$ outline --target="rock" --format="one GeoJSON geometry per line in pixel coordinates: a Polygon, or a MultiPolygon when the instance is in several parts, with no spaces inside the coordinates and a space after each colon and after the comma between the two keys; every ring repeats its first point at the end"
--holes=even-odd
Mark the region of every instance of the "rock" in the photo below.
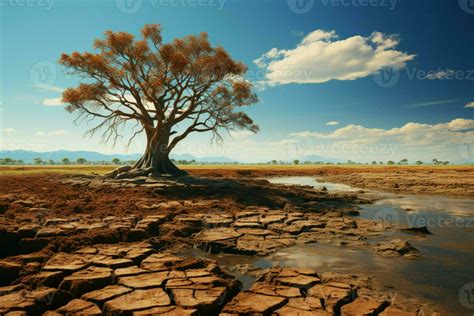
{"type": "Polygon", "coordinates": [[[38,286],[57,287],[61,282],[63,278],[63,273],[60,271],[43,271],[36,274],[35,274],[28,278],[31,283],[36,286],[38,286]]]}
{"type": "Polygon", "coordinates": [[[129,293],[134,290],[132,289],[118,285],[111,285],[104,288],[87,293],[82,296],[82,300],[83,299],[94,302],[100,306],[102,306],[104,302],[125,294],[129,293]]]}
{"type": "Polygon", "coordinates": [[[70,297],[63,292],[53,288],[41,287],[31,291],[23,290],[0,296],[0,310],[23,310],[29,314],[37,314],[46,309],[55,308],[67,302],[70,297]]]}
{"type": "Polygon", "coordinates": [[[78,271],[87,267],[90,264],[84,261],[84,257],[78,254],[58,253],[53,257],[49,260],[48,260],[46,264],[43,268],[43,270],[50,271],[62,271],[66,274],[69,274],[73,272],[78,271]]]}
{"type": "Polygon", "coordinates": [[[21,226],[17,231],[19,237],[22,238],[33,238],[36,236],[37,232],[41,227],[40,225],[33,224],[29,224],[27,225],[21,226]]]}
{"type": "Polygon", "coordinates": [[[162,271],[167,270],[174,265],[183,261],[183,259],[179,257],[170,254],[164,253],[157,253],[151,255],[142,261],[141,266],[144,269],[152,271],[162,271]]]}
{"type": "Polygon", "coordinates": [[[140,268],[136,266],[130,266],[132,267],[122,268],[114,270],[114,276],[117,277],[121,277],[137,275],[145,273],[149,273],[150,271],[140,268]]]}
{"type": "Polygon", "coordinates": [[[282,297],[281,297],[258,294],[249,291],[245,291],[240,293],[232,299],[232,301],[225,306],[223,312],[231,314],[251,314],[255,313],[264,314],[269,314],[274,311],[282,307],[288,300],[282,297]]]}
{"type": "Polygon", "coordinates": [[[209,289],[204,288],[200,289],[184,288],[175,288],[171,289],[171,293],[174,300],[177,305],[183,308],[188,309],[197,309],[201,315],[208,315],[215,314],[219,311],[223,304],[226,294],[226,287],[214,287],[209,289]]]}
{"type": "MultiPolygon", "coordinates": [[[[131,276],[123,277],[118,278],[118,284],[133,288],[142,289],[157,287],[162,286],[165,281],[169,279],[169,271],[164,271],[162,272],[156,272],[131,276]]],[[[184,272],[183,275],[184,277],[184,272]]]]}
{"type": "Polygon", "coordinates": [[[286,285],[299,288],[302,289],[308,289],[314,285],[320,282],[320,279],[315,277],[304,275],[296,275],[298,276],[279,277],[276,279],[278,284],[286,285]]]}
{"type": "Polygon", "coordinates": [[[179,316],[195,316],[199,315],[198,311],[194,309],[183,309],[178,307],[172,306],[169,306],[165,307],[157,307],[141,311],[134,312],[133,315],[158,315],[179,316]]]}
{"type": "Polygon", "coordinates": [[[0,285],[8,285],[19,277],[20,270],[22,269],[22,265],[18,263],[12,261],[4,260],[0,260],[0,285]]]}
{"type": "Polygon", "coordinates": [[[159,288],[153,288],[155,289],[141,290],[136,290],[130,293],[123,295],[111,300],[107,301],[104,305],[104,313],[111,316],[129,314],[135,311],[138,311],[156,307],[162,307],[170,305],[171,301],[169,297],[163,289],[159,288]]]}
{"type": "Polygon", "coordinates": [[[100,308],[96,304],[80,299],[72,299],[69,303],[62,307],[56,310],[56,313],[63,315],[102,315],[100,308]]]}
{"type": "Polygon", "coordinates": [[[3,295],[11,293],[17,291],[21,290],[23,287],[23,285],[19,284],[15,284],[17,285],[12,285],[8,286],[0,287],[0,296],[3,295]]]}
{"type": "Polygon", "coordinates": [[[381,312],[387,307],[389,303],[385,301],[376,300],[363,298],[357,298],[356,300],[341,307],[341,316],[364,316],[377,315],[381,312]]]}
{"type": "Polygon", "coordinates": [[[349,289],[343,289],[325,285],[321,284],[317,284],[308,291],[308,296],[317,298],[322,299],[326,310],[332,313],[338,314],[341,306],[350,302],[356,297],[355,292],[349,289]]]}
{"type": "Polygon", "coordinates": [[[108,285],[112,284],[113,279],[112,276],[112,270],[108,268],[102,267],[91,267],[74,273],[69,276],[65,277],[60,285],[60,289],[70,292],[73,296],[78,297],[87,292],[99,289],[108,285]]]}
{"type": "Polygon", "coordinates": [[[113,269],[124,268],[129,267],[134,265],[134,262],[128,259],[122,258],[117,258],[105,257],[97,256],[88,261],[92,264],[96,266],[107,267],[113,269]]]}
{"type": "Polygon", "coordinates": [[[432,234],[425,225],[420,227],[414,227],[402,228],[401,230],[405,232],[419,234],[428,234],[426,235],[432,234]]]}
{"type": "Polygon", "coordinates": [[[382,256],[387,257],[391,257],[409,254],[414,254],[418,253],[418,250],[410,245],[407,241],[404,241],[399,239],[395,239],[388,242],[380,243],[374,248],[377,253],[382,256]]]}
{"type": "Polygon", "coordinates": [[[378,315],[383,316],[417,316],[417,313],[415,312],[410,312],[404,311],[400,309],[391,306],[387,308],[378,315]]]}

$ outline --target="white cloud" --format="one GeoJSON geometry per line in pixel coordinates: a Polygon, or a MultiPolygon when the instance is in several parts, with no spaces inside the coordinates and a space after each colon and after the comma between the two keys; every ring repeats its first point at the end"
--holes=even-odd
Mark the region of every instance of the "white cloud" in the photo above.
{"type": "Polygon", "coordinates": [[[9,134],[16,132],[16,130],[12,128],[5,128],[0,130],[2,133],[9,134]]]}
{"type": "Polygon", "coordinates": [[[246,139],[254,135],[254,133],[250,131],[246,130],[241,130],[243,131],[230,131],[230,134],[232,138],[241,139],[246,139]]]}
{"type": "Polygon", "coordinates": [[[44,136],[47,134],[41,131],[38,131],[34,134],[37,136],[44,136]]]}
{"type": "Polygon", "coordinates": [[[398,69],[404,68],[407,62],[411,60],[416,56],[395,49],[399,42],[398,36],[392,35],[386,35],[376,31],[367,37],[357,35],[344,39],[338,39],[338,35],[333,31],[315,30],[307,35],[294,49],[280,50],[273,48],[254,61],[257,66],[265,71],[265,83],[271,85],[294,83],[322,83],[331,80],[353,80],[365,77],[378,72],[385,67],[390,67],[398,69]]]}
{"type": "Polygon", "coordinates": [[[335,121],[330,121],[325,124],[328,126],[334,126],[339,125],[339,122],[335,121]]]}
{"type": "Polygon", "coordinates": [[[65,104],[61,102],[61,98],[47,98],[43,100],[43,105],[48,106],[61,106],[65,104]]]}
{"type": "Polygon", "coordinates": [[[445,69],[447,70],[440,70],[435,72],[431,72],[426,75],[425,79],[431,80],[435,80],[452,79],[454,74],[455,74],[455,71],[450,69],[445,69]]]}
{"type": "Polygon", "coordinates": [[[49,136],[65,136],[69,134],[66,130],[54,130],[49,132],[46,134],[49,136]]]}
{"type": "Polygon", "coordinates": [[[444,159],[452,161],[464,161],[466,155],[463,151],[464,145],[471,144],[474,137],[474,120],[458,118],[448,122],[433,124],[428,124],[413,122],[389,129],[368,127],[353,124],[343,127],[331,132],[304,131],[290,134],[298,143],[288,147],[295,157],[313,154],[317,154],[327,157],[332,157],[344,160],[350,159],[359,161],[384,160],[393,160],[405,158],[415,161],[419,159],[430,161],[434,158],[444,159]]]}
{"type": "Polygon", "coordinates": [[[64,89],[56,86],[45,84],[37,84],[33,87],[40,89],[48,91],[59,92],[63,93],[64,89]]]}
{"type": "Polygon", "coordinates": [[[465,108],[474,108],[474,101],[472,102],[468,102],[465,106],[465,108]]]}

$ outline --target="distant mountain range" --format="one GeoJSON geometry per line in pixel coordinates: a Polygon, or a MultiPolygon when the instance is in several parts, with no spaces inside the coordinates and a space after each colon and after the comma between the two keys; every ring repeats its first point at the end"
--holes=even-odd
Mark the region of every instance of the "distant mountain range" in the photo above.
{"type": "MultiPolygon", "coordinates": [[[[26,163],[33,163],[35,158],[40,158],[44,161],[53,160],[59,163],[63,158],[67,158],[71,161],[75,161],[79,158],[83,158],[89,161],[110,161],[116,157],[122,161],[138,160],[141,156],[141,153],[127,154],[107,154],[91,151],[72,151],[62,150],[46,152],[39,152],[31,151],[17,150],[15,151],[0,151],[0,158],[10,158],[16,160],[22,160],[26,163]]],[[[189,161],[194,160],[197,162],[206,163],[229,163],[236,162],[236,160],[221,156],[198,157],[188,154],[171,154],[171,158],[177,160],[185,160],[189,161]]]]}

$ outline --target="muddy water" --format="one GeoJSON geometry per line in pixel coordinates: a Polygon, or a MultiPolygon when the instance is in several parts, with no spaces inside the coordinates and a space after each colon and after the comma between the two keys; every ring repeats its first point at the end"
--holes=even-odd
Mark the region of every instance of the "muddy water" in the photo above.
{"type": "MultiPolygon", "coordinates": [[[[386,287],[393,295],[399,293],[409,297],[420,298],[443,308],[442,315],[474,315],[474,282],[471,287],[464,287],[474,281],[474,200],[438,196],[404,195],[365,190],[366,194],[379,199],[375,203],[368,205],[361,205],[360,216],[364,218],[398,223],[410,226],[427,226],[432,234],[424,237],[407,233],[391,233],[381,238],[386,239],[402,238],[408,240],[422,253],[422,260],[417,261],[400,258],[383,258],[368,250],[352,249],[317,243],[290,247],[264,258],[222,254],[210,255],[198,250],[192,250],[193,255],[212,258],[230,270],[237,264],[248,264],[255,267],[266,268],[275,265],[295,267],[310,267],[322,272],[328,271],[371,276],[386,287]]],[[[313,177],[281,177],[268,179],[271,182],[276,183],[310,185],[317,188],[324,186],[330,191],[359,191],[360,189],[341,184],[319,182],[313,177]]],[[[254,278],[233,272],[246,286],[250,286],[254,278]]]]}

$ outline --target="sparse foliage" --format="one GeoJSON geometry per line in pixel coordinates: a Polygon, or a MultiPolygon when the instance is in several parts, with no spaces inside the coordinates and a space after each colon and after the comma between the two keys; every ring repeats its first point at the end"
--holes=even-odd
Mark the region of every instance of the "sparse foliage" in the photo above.
{"type": "Polygon", "coordinates": [[[102,129],[103,140],[115,143],[122,138],[121,129],[130,122],[134,124],[133,133],[128,143],[141,133],[145,133],[147,140],[146,150],[142,158],[134,165],[134,169],[152,169],[156,173],[178,174],[183,173],[169,160],[169,154],[178,143],[194,132],[212,132],[215,140],[222,140],[220,130],[231,130],[246,129],[257,133],[258,127],[250,117],[239,109],[257,102],[257,96],[252,92],[251,84],[241,79],[247,70],[245,64],[233,60],[222,47],[211,47],[206,33],[188,36],[163,44],[160,25],[144,25],[141,31],[141,38],[137,39],[130,33],[106,31],[104,39],[95,40],[94,47],[98,52],[63,54],[59,62],[86,80],[78,86],[65,90],[62,99],[67,105],[66,109],[79,115],[78,119],[99,119],[100,123],[88,133],[93,134],[102,129]]]}

